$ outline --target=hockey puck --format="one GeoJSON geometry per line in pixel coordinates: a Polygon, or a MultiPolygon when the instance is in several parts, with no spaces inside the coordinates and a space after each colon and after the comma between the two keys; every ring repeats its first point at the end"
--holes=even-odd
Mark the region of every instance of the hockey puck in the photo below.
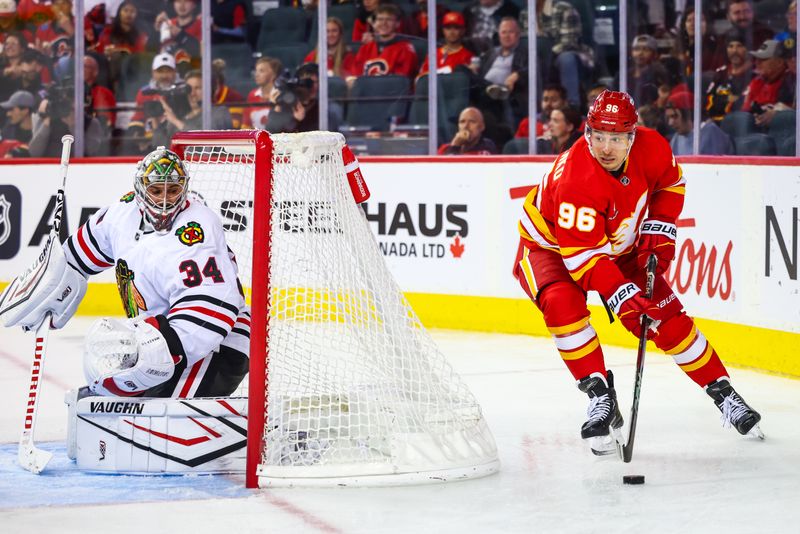
{"type": "Polygon", "coordinates": [[[645,483],[645,475],[624,475],[623,478],[623,484],[639,485],[645,483]]]}

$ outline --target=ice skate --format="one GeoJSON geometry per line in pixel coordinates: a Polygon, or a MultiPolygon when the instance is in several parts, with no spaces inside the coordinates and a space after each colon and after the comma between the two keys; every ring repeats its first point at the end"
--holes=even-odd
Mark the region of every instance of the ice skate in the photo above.
{"type": "Polygon", "coordinates": [[[600,456],[614,454],[616,450],[616,442],[622,442],[621,428],[623,424],[623,419],[619,410],[613,383],[613,375],[611,371],[607,371],[607,381],[602,375],[595,373],[579,381],[578,388],[589,396],[590,403],[587,409],[588,420],[581,426],[581,438],[588,441],[593,454],[600,456]]]}
{"type": "Polygon", "coordinates": [[[761,418],[760,414],[750,407],[731,385],[728,378],[724,377],[719,379],[705,388],[708,395],[714,400],[715,404],[722,413],[722,422],[725,427],[733,426],[741,435],[751,435],[763,440],[764,435],[758,424],[761,418]]]}

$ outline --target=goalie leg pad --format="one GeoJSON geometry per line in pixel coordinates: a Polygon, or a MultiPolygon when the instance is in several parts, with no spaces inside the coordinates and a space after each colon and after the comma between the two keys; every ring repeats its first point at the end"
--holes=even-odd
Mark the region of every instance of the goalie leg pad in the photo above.
{"type": "Polygon", "coordinates": [[[78,400],[75,411],[75,452],[78,468],[86,471],[134,474],[209,473],[244,473],[246,456],[247,399],[239,397],[182,400],[153,398],[125,399],[91,396],[78,400]]]}

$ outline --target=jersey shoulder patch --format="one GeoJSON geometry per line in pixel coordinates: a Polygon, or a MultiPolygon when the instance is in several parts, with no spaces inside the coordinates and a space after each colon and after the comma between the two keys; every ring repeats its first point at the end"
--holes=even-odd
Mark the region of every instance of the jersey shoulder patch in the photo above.
{"type": "Polygon", "coordinates": [[[192,246],[196,244],[203,243],[205,238],[203,228],[197,221],[191,221],[186,224],[178,228],[175,233],[181,243],[187,246],[192,246]]]}
{"type": "Polygon", "coordinates": [[[125,203],[129,203],[133,201],[135,197],[135,193],[134,191],[130,191],[122,196],[119,200],[121,202],[125,203]]]}

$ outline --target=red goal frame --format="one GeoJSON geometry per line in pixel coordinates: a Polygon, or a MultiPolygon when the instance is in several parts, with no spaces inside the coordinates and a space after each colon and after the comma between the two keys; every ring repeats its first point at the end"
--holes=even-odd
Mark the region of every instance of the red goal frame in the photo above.
{"type": "Polygon", "coordinates": [[[251,291],[251,327],[248,393],[246,482],[248,488],[258,488],[257,469],[265,446],[264,435],[268,381],[268,338],[267,329],[269,298],[271,195],[273,169],[272,168],[273,144],[268,133],[263,130],[224,130],[220,131],[196,131],[178,132],[172,139],[171,149],[183,159],[186,146],[213,146],[217,145],[240,146],[252,145],[254,149],[253,224],[253,243],[251,291]]]}

